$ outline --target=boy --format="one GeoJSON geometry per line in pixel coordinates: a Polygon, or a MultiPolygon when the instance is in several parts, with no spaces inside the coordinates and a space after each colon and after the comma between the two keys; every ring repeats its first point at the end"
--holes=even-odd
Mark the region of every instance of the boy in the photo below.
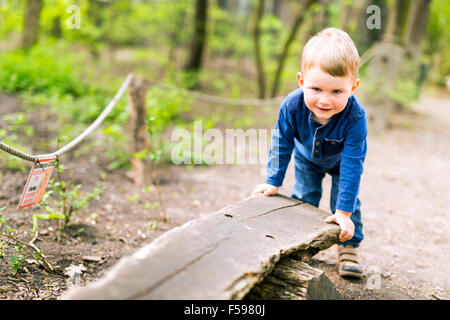
{"type": "Polygon", "coordinates": [[[361,278],[363,273],[357,257],[357,248],[363,238],[360,207],[361,203],[357,197],[363,168],[363,163],[367,150],[367,118],[363,107],[353,94],[360,83],[357,77],[360,59],[356,47],[346,32],[335,28],[328,28],[319,33],[308,41],[303,50],[301,66],[301,71],[297,75],[297,80],[300,87],[289,94],[280,107],[279,115],[272,139],[267,170],[266,183],[257,186],[253,194],[262,193],[266,196],[276,194],[283,181],[293,150],[295,150],[295,174],[296,182],[290,196],[318,207],[322,192],[321,184],[326,172],[332,176],[330,207],[333,214],[325,219],[327,223],[336,222],[341,228],[338,247],[338,268],[340,276],[351,276],[361,278]]]}

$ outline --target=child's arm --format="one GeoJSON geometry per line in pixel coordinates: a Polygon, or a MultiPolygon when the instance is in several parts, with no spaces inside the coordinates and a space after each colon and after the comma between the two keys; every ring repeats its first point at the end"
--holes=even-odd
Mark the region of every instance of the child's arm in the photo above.
{"type": "Polygon", "coordinates": [[[279,111],[278,120],[273,133],[271,141],[271,146],[269,152],[269,157],[267,167],[267,172],[266,183],[258,185],[255,189],[252,194],[261,193],[267,196],[274,194],[276,194],[284,179],[287,168],[291,158],[294,145],[294,137],[295,135],[294,130],[291,124],[290,115],[287,109],[286,99],[282,104],[279,111]]]}
{"type": "Polygon", "coordinates": [[[269,157],[267,167],[267,174],[265,183],[279,188],[283,182],[289,162],[290,162],[294,145],[294,141],[295,133],[292,124],[291,116],[288,111],[286,100],[284,101],[280,109],[277,123],[274,130],[271,141],[271,146],[269,152],[269,157]]]}
{"type": "Polygon", "coordinates": [[[338,199],[336,207],[336,213],[326,218],[324,222],[330,223],[335,222],[341,227],[341,232],[338,239],[342,242],[352,239],[354,233],[354,225],[350,218],[355,209],[355,205],[359,189],[360,181],[363,170],[363,164],[367,150],[367,119],[364,112],[359,119],[348,129],[344,144],[340,168],[339,189],[338,199]]]}
{"type": "Polygon", "coordinates": [[[367,136],[368,132],[367,127],[367,119],[364,112],[358,120],[353,123],[346,131],[343,151],[340,166],[339,189],[338,197],[336,205],[336,209],[341,211],[353,213],[355,209],[356,201],[359,190],[364,161],[367,151],[367,136]]]}

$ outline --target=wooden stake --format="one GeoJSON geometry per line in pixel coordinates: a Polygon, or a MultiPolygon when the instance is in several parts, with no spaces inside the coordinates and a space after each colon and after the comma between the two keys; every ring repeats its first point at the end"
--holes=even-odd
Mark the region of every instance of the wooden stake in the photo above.
{"type": "Polygon", "coordinates": [[[146,124],[146,106],[145,101],[148,88],[148,81],[140,77],[134,77],[130,84],[129,91],[129,104],[130,126],[130,145],[132,156],[131,162],[132,166],[131,173],[131,177],[135,184],[143,185],[149,173],[148,164],[144,159],[135,156],[136,153],[144,151],[148,148],[149,139],[146,124]]]}

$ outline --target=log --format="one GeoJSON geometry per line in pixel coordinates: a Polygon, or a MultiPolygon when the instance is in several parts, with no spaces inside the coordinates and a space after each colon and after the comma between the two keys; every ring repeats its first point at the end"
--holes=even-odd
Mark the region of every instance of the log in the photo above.
{"type": "Polygon", "coordinates": [[[336,289],[330,280],[326,276],[322,270],[312,267],[306,263],[290,258],[283,258],[275,266],[273,270],[261,283],[254,286],[244,299],[253,300],[341,300],[342,296],[336,289]]]}
{"type": "MultiPolygon", "coordinates": [[[[187,299],[191,300],[202,299],[228,300],[243,299],[255,285],[262,283],[266,276],[271,275],[268,281],[279,283],[285,281],[287,276],[280,279],[280,274],[292,273],[304,275],[307,282],[320,284],[324,275],[302,264],[292,264],[292,268],[301,267],[298,272],[290,271],[282,259],[289,258],[303,263],[319,251],[328,248],[337,242],[340,229],[338,225],[323,223],[324,219],[329,213],[292,198],[278,194],[268,197],[257,195],[226,207],[212,214],[190,221],[183,225],[172,229],[131,255],[122,259],[101,279],[87,286],[69,290],[62,299],[187,299]],[[280,260],[283,269],[274,268],[280,260]]],[[[302,297],[301,293],[295,291],[296,296],[302,297]]],[[[297,283],[306,280],[298,279],[297,283]]]]}

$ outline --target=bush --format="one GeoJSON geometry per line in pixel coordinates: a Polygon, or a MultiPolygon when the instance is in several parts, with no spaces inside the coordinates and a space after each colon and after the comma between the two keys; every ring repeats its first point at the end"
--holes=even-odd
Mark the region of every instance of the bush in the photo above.
{"type": "Polygon", "coordinates": [[[0,55],[0,90],[15,92],[27,91],[33,93],[45,93],[49,95],[58,95],[69,94],[75,96],[82,96],[87,90],[86,86],[82,83],[79,67],[81,57],[64,51],[68,49],[61,43],[55,43],[55,45],[41,45],[33,47],[30,51],[17,50],[0,55]]]}

